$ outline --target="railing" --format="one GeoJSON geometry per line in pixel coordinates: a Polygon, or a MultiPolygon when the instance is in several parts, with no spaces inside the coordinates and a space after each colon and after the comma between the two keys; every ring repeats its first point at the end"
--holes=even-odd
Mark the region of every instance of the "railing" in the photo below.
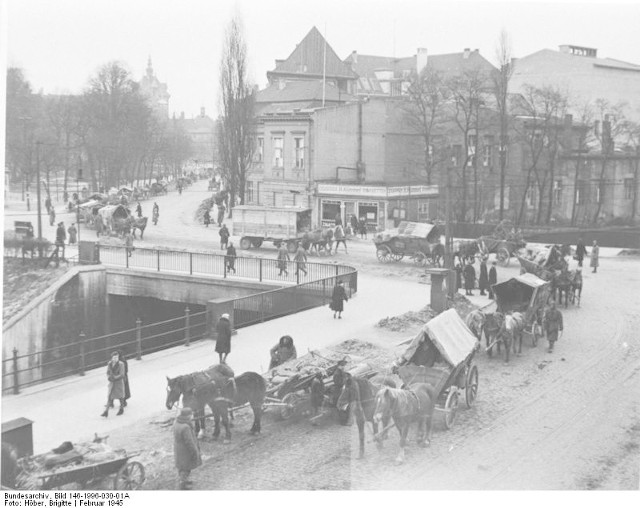
{"type": "Polygon", "coordinates": [[[77,341],[29,354],[20,355],[18,350],[14,348],[11,358],[2,360],[2,390],[18,393],[20,388],[74,374],[84,375],[85,371],[106,365],[113,350],[122,350],[126,357],[140,359],[144,355],[181,344],[187,346],[192,342],[202,338],[207,334],[206,312],[191,313],[187,306],[184,316],[143,326],[139,318],[135,328],[87,339],[82,332],[77,341]]]}
{"type": "Polygon", "coordinates": [[[288,261],[284,271],[280,269],[277,259],[254,258],[238,256],[233,258],[222,254],[203,252],[180,251],[161,249],[137,248],[129,255],[124,247],[99,245],[99,258],[101,263],[106,265],[152,271],[205,276],[232,277],[238,279],[247,279],[262,282],[286,282],[298,284],[353,273],[353,267],[338,264],[308,263],[300,265],[294,261],[288,261]],[[233,269],[229,269],[228,264],[232,261],[233,269]]]}

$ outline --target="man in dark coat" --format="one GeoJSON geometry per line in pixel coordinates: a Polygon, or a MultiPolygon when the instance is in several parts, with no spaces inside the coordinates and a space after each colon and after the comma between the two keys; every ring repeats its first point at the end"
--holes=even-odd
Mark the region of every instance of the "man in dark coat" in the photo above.
{"type": "Polygon", "coordinates": [[[483,257],[480,264],[480,270],[479,283],[480,295],[486,295],[485,290],[489,289],[488,273],[486,261],[486,257],[483,257]]]}
{"type": "Polygon", "coordinates": [[[306,269],[307,256],[305,250],[301,244],[298,248],[294,257],[294,261],[296,262],[296,274],[299,274],[300,271],[304,272],[305,276],[308,273],[306,269]]]}
{"type": "Polygon", "coordinates": [[[218,209],[218,213],[217,218],[218,226],[221,227],[224,220],[224,216],[225,212],[226,209],[224,204],[222,203],[221,203],[217,205],[218,209]]]}
{"type": "Polygon", "coordinates": [[[236,273],[235,266],[235,260],[237,255],[236,250],[232,242],[230,242],[226,252],[225,260],[226,266],[226,271],[229,272],[233,271],[234,275],[236,273]]]}
{"type": "Polygon", "coordinates": [[[330,307],[334,312],[334,320],[336,317],[336,312],[339,320],[341,318],[341,314],[344,309],[344,305],[343,302],[348,300],[345,289],[344,288],[343,281],[339,281],[337,285],[333,288],[332,299],[330,307]]]}
{"type": "Polygon", "coordinates": [[[137,203],[136,212],[138,217],[141,218],[142,216],[142,211],[141,204],[139,202],[137,203]]]}
{"type": "Polygon", "coordinates": [[[217,337],[216,342],[215,350],[219,355],[219,360],[221,364],[226,362],[227,357],[230,352],[231,338],[231,328],[229,318],[229,314],[224,313],[221,317],[216,326],[217,337]]]}
{"type": "Polygon", "coordinates": [[[186,407],[181,409],[179,416],[175,420],[173,428],[174,444],[174,460],[179,476],[179,488],[182,490],[190,490],[192,483],[189,479],[190,474],[192,470],[202,465],[202,461],[200,451],[193,424],[193,412],[191,408],[186,407]]]}
{"type": "Polygon", "coordinates": [[[210,216],[210,211],[207,209],[204,214],[204,218],[203,216],[205,226],[207,227],[209,226],[211,217],[210,216]]]}
{"type": "Polygon", "coordinates": [[[282,276],[282,274],[288,275],[287,266],[288,261],[290,260],[288,252],[284,243],[281,243],[278,249],[277,261],[277,265],[279,270],[278,276],[282,276]]]}
{"type": "Polygon", "coordinates": [[[223,225],[219,231],[220,241],[220,246],[221,250],[228,248],[228,243],[230,235],[230,234],[226,225],[223,225]]]}
{"type": "Polygon", "coordinates": [[[113,401],[117,399],[120,401],[120,407],[117,415],[122,415],[124,411],[125,399],[125,387],[124,383],[125,369],[124,365],[119,359],[119,355],[117,351],[114,351],[111,355],[111,360],[108,364],[107,368],[108,386],[108,397],[105,409],[101,416],[108,417],[108,413],[109,407],[113,405],[113,401]]]}
{"type": "Polygon", "coordinates": [[[491,269],[489,271],[489,286],[488,291],[489,295],[489,299],[494,299],[493,285],[497,284],[497,276],[496,261],[494,261],[493,260],[491,269]]]}
{"type": "MultiPolygon", "coordinates": [[[[131,396],[128,374],[128,363],[124,354],[120,349],[117,352],[119,360],[124,366],[124,398],[123,405],[124,407],[128,406],[127,401],[131,396]]],[[[113,399],[108,407],[114,408],[113,399]]]]}
{"type": "Polygon", "coordinates": [[[345,367],[348,362],[347,358],[343,358],[342,360],[338,361],[336,370],[334,371],[333,378],[333,384],[332,401],[334,406],[336,405],[343,387],[345,379],[345,367]]]}
{"type": "Polygon", "coordinates": [[[68,228],[69,238],[69,245],[73,245],[76,243],[77,239],[77,233],[78,231],[75,225],[75,223],[72,223],[70,227],[68,228]]]}
{"type": "Polygon", "coordinates": [[[588,253],[585,246],[582,238],[579,238],[578,242],[576,246],[576,258],[578,262],[578,266],[582,268],[583,264],[584,257],[588,255],[588,253]]]}
{"type": "Polygon", "coordinates": [[[56,246],[58,253],[58,257],[61,259],[65,259],[65,247],[66,237],[67,237],[63,222],[59,222],[56,232],[56,246]],[[61,255],[60,253],[61,250],[61,255]]]}
{"type": "Polygon", "coordinates": [[[559,333],[562,333],[563,329],[563,317],[561,312],[557,310],[555,301],[551,301],[550,307],[544,317],[544,327],[549,345],[548,352],[552,353],[555,343],[559,338],[559,333]]]}
{"type": "Polygon", "coordinates": [[[462,288],[462,267],[459,263],[455,265],[456,279],[456,292],[460,289],[462,288]]]}
{"type": "Polygon", "coordinates": [[[476,276],[475,268],[473,266],[472,262],[468,262],[463,269],[463,273],[465,281],[465,287],[466,295],[473,295],[472,289],[474,289],[476,276]]]}

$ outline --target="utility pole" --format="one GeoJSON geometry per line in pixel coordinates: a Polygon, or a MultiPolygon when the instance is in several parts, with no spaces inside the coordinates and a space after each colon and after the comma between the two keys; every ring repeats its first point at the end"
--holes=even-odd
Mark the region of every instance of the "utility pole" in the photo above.
{"type": "MultiPolygon", "coordinates": [[[[38,238],[39,241],[42,238],[42,228],[41,205],[40,175],[40,148],[41,142],[36,140],[36,174],[37,196],[37,214],[38,238]]],[[[42,257],[42,247],[40,241],[39,244],[39,256],[42,257]]]]}
{"type": "Polygon", "coordinates": [[[446,212],[445,235],[445,268],[450,270],[453,269],[452,246],[451,223],[452,218],[451,215],[451,195],[452,191],[451,174],[452,169],[449,164],[447,167],[446,200],[446,212]]]}

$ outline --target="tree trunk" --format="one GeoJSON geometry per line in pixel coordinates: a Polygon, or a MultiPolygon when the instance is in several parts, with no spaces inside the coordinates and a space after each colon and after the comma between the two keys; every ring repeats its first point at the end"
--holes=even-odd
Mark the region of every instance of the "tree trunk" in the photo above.
{"type": "Polygon", "coordinates": [[[600,177],[598,182],[599,190],[598,195],[599,193],[599,199],[596,207],[596,211],[593,217],[592,222],[594,225],[597,224],[603,201],[604,201],[604,195],[606,190],[603,185],[604,181],[604,175],[606,170],[607,160],[608,160],[606,156],[604,156],[602,162],[600,177]]]}
{"type": "Polygon", "coordinates": [[[554,190],[555,166],[554,162],[552,161],[549,174],[550,176],[550,181],[548,197],[548,206],[545,221],[546,225],[550,224],[553,206],[554,204],[554,198],[553,194],[554,190]]]}
{"type": "Polygon", "coordinates": [[[576,167],[575,171],[574,184],[573,203],[572,207],[571,226],[575,226],[577,217],[576,216],[577,207],[578,187],[579,176],[580,158],[578,158],[576,162],[576,167]]]}
{"type": "Polygon", "coordinates": [[[526,204],[526,196],[530,186],[530,174],[531,170],[529,170],[527,176],[524,190],[522,196],[519,213],[516,221],[516,225],[520,225],[522,221],[526,204]]]}

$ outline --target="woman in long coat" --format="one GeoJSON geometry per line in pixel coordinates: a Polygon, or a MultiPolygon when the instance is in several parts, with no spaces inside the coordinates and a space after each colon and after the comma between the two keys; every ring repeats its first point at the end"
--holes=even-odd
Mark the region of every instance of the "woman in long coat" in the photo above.
{"type": "Polygon", "coordinates": [[[174,459],[180,482],[179,486],[181,490],[187,490],[191,488],[192,483],[188,478],[192,470],[202,465],[202,461],[199,446],[193,425],[193,412],[191,408],[183,408],[174,423],[173,429],[174,443],[174,459]]]}
{"type": "Polygon", "coordinates": [[[226,358],[230,352],[231,334],[231,330],[229,318],[229,314],[224,313],[221,317],[216,326],[217,337],[216,342],[215,350],[219,355],[220,363],[226,363],[226,358]]]}
{"type": "Polygon", "coordinates": [[[111,356],[111,360],[108,364],[107,368],[108,386],[108,397],[105,409],[101,416],[108,417],[108,411],[114,400],[118,399],[120,402],[120,407],[117,415],[122,415],[124,411],[125,399],[125,384],[124,386],[125,369],[124,365],[119,359],[119,355],[117,351],[114,351],[111,356]]]}
{"type": "Polygon", "coordinates": [[[463,272],[465,285],[466,295],[473,295],[472,290],[474,289],[476,276],[474,267],[471,262],[465,265],[463,272]]]}
{"type": "Polygon", "coordinates": [[[282,243],[278,249],[277,261],[277,265],[279,270],[279,277],[283,274],[288,275],[287,267],[287,263],[290,259],[288,252],[284,244],[282,243]]]}
{"type": "Polygon", "coordinates": [[[599,265],[599,246],[597,245],[597,241],[594,240],[593,243],[591,254],[591,258],[590,265],[593,269],[592,273],[596,273],[599,265]]]}
{"type": "Polygon", "coordinates": [[[338,315],[338,319],[341,319],[341,314],[344,309],[344,305],[343,302],[348,300],[343,284],[343,281],[339,281],[337,285],[333,288],[332,299],[330,307],[334,312],[334,320],[336,317],[336,312],[338,315]]]}
{"type": "Polygon", "coordinates": [[[307,275],[306,265],[307,257],[305,249],[301,246],[299,246],[296,252],[294,259],[296,263],[296,270],[298,274],[300,270],[302,271],[307,275]]]}
{"type": "Polygon", "coordinates": [[[487,261],[485,257],[483,257],[480,264],[480,270],[479,283],[480,295],[485,295],[485,290],[489,289],[488,273],[486,261],[487,261]]]}

